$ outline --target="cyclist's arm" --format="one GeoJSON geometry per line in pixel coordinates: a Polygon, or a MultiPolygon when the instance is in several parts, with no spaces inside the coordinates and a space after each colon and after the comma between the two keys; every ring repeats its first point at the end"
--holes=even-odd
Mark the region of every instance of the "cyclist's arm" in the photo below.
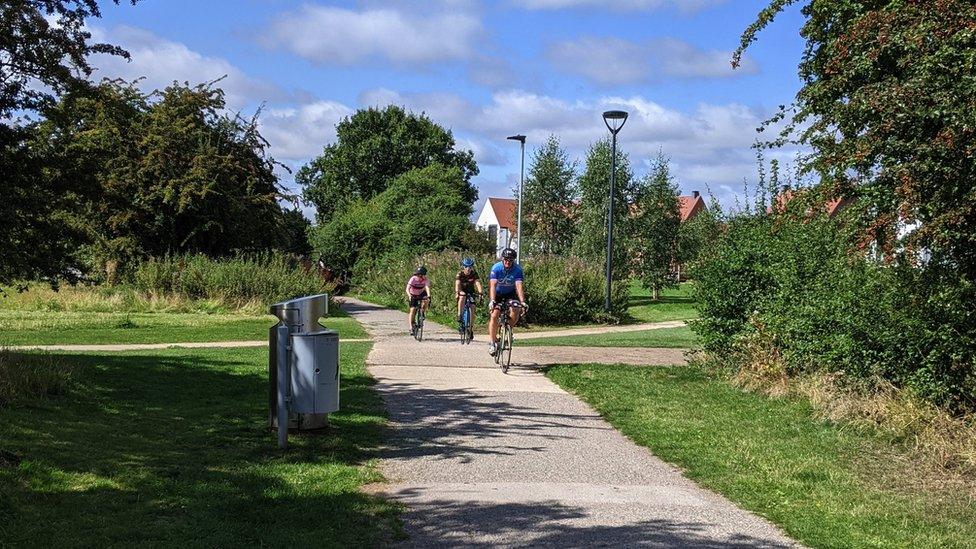
{"type": "Polygon", "coordinates": [[[526,301],[524,290],[523,281],[517,279],[516,283],[516,291],[520,301],[523,305],[526,301]]]}
{"type": "Polygon", "coordinates": [[[482,294],[484,293],[482,284],[480,280],[476,280],[475,282],[475,286],[478,293],[478,294],[482,294]]]}
{"type": "Polygon", "coordinates": [[[496,300],[496,290],[497,280],[493,279],[489,281],[489,300],[493,302],[496,300]]]}
{"type": "Polygon", "coordinates": [[[432,300],[432,295],[430,283],[428,278],[428,280],[425,287],[427,295],[427,300],[432,300]]]}
{"type": "Polygon", "coordinates": [[[461,285],[460,280],[460,276],[457,276],[455,280],[455,291],[456,295],[460,295],[460,287],[461,285]]]}

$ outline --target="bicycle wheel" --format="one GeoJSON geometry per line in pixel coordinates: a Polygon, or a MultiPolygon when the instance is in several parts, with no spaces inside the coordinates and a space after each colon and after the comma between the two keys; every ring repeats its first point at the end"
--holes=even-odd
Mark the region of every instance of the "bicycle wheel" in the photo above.
{"type": "Polygon", "coordinates": [[[462,345],[470,343],[469,334],[469,312],[466,308],[462,313],[462,319],[460,328],[461,334],[461,341],[462,345]]]}
{"type": "Polygon", "coordinates": [[[512,329],[510,325],[506,324],[504,328],[504,331],[502,343],[503,346],[502,367],[503,372],[507,373],[511,362],[512,343],[513,343],[512,329]]]}
{"type": "Polygon", "coordinates": [[[423,334],[425,318],[425,315],[422,310],[418,314],[418,322],[416,332],[416,337],[417,341],[423,341],[423,334]]]}

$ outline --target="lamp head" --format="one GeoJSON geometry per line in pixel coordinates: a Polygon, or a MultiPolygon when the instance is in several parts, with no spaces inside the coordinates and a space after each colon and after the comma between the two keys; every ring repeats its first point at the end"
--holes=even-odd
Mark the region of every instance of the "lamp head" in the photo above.
{"type": "Polygon", "coordinates": [[[526,137],[525,135],[517,134],[519,135],[515,135],[507,137],[508,140],[513,140],[518,141],[523,144],[525,143],[526,137]]]}
{"type": "Polygon", "coordinates": [[[627,111],[617,110],[604,111],[603,116],[605,123],[612,134],[617,134],[624,125],[628,117],[627,111]]]}

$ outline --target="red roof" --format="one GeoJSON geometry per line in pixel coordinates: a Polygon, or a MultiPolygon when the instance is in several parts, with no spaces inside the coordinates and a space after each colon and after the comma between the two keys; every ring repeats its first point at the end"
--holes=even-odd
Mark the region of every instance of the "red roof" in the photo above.
{"type": "Polygon", "coordinates": [[[515,231],[516,225],[515,221],[516,217],[517,202],[515,199],[497,198],[488,198],[488,202],[494,213],[498,222],[499,228],[506,228],[513,232],[515,231]]]}
{"type": "Polygon", "coordinates": [[[706,208],[703,198],[696,192],[690,196],[679,196],[680,221],[684,222],[692,218],[706,208]]]}
{"type": "MultiPolygon", "coordinates": [[[[767,212],[771,213],[774,208],[778,211],[783,211],[788,203],[805,190],[795,191],[792,189],[786,189],[775,197],[774,202],[774,206],[767,208],[767,212]]],[[[848,205],[851,201],[847,199],[834,199],[826,202],[825,207],[828,217],[833,217],[841,210],[848,205]]]]}

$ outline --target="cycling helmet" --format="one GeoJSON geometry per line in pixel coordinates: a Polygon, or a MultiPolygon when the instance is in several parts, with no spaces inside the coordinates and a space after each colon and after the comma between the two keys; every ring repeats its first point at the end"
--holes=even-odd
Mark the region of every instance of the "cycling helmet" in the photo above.
{"type": "Polygon", "coordinates": [[[517,253],[514,249],[510,248],[506,248],[501,252],[501,257],[504,259],[515,260],[517,257],[517,253]]]}
{"type": "Polygon", "coordinates": [[[417,275],[422,276],[426,276],[428,271],[426,267],[421,265],[415,270],[414,274],[417,275]]]}
{"type": "Polygon", "coordinates": [[[471,268],[473,267],[475,262],[472,258],[466,258],[461,261],[461,267],[464,268],[471,268]]]}

